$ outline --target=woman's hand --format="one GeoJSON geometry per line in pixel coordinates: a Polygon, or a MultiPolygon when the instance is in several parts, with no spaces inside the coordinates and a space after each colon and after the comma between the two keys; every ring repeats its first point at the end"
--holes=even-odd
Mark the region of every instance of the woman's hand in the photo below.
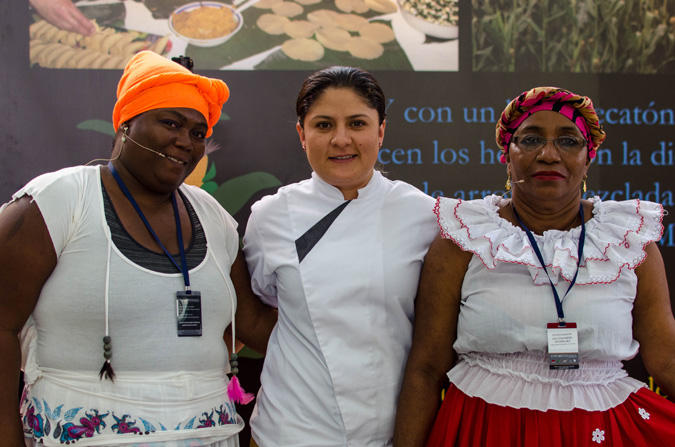
{"type": "Polygon", "coordinates": [[[30,4],[35,8],[39,15],[52,24],[61,29],[85,35],[92,35],[96,30],[94,24],[80,12],[80,10],[74,6],[71,0],[30,0],[30,4]]]}
{"type": "Polygon", "coordinates": [[[24,447],[24,438],[19,413],[19,385],[21,354],[18,335],[35,306],[43,286],[56,265],[56,254],[47,228],[38,207],[28,195],[6,206],[0,215],[0,359],[0,437],[3,446],[24,447]]]}

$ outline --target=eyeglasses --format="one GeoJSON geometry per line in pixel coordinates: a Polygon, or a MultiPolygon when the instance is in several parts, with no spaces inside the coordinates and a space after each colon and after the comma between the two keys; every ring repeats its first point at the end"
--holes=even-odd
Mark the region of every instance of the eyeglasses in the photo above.
{"type": "Polygon", "coordinates": [[[532,134],[515,136],[514,136],[512,140],[515,145],[523,151],[528,152],[533,152],[542,149],[548,142],[552,141],[557,149],[561,152],[572,154],[576,154],[580,151],[587,145],[588,141],[582,138],[574,136],[561,136],[551,139],[547,139],[540,135],[532,134]]]}

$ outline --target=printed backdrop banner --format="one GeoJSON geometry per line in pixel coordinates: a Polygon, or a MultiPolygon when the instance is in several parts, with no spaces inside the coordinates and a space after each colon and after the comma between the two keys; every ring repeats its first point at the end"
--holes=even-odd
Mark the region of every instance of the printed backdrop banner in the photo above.
{"type": "MultiPolygon", "coordinates": [[[[295,98],[303,79],[314,70],[336,64],[361,66],[375,74],[387,96],[387,129],[378,161],[390,178],[405,180],[431,195],[471,199],[504,192],[506,172],[494,140],[494,125],[508,100],[539,84],[560,86],[592,98],[608,136],[589,172],[587,197],[599,195],[604,200],[644,199],[662,203],[670,214],[664,218],[664,237],[660,242],[671,290],[675,290],[675,227],[673,198],[675,154],[675,2],[648,0],[554,2],[482,0],[294,0],[260,0],[190,3],[185,0],[96,0],[75,2],[78,11],[96,23],[96,33],[85,37],[43,20],[45,0],[30,2],[4,2],[0,16],[1,89],[0,102],[0,195],[6,199],[35,175],[109,156],[114,132],[111,121],[117,82],[126,61],[139,50],[150,49],[168,57],[184,54],[194,58],[196,72],[226,81],[232,95],[207,147],[207,155],[188,181],[212,193],[238,221],[243,232],[252,202],[284,185],[307,178],[311,172],[295,132],[295,98]]],[[[654,386],[638,359],[628,363],[629,373],[654,386]]],[[[72,8],[69,0],[46,0],[63,8],[72,8]]]]}

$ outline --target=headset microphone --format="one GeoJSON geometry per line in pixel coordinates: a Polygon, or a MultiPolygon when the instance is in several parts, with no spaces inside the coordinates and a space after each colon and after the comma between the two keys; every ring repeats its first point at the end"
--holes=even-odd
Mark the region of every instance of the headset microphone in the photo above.
{"type": "Polygon", "coordinates": [[[127,133],[128,129],[130,129],[126,125],[123,129],[124,134],[123,132],[122,141],[123,143],[128,139],[135,144],[140,147],[156,154],[166,159],[166,155],[155,150],[149,148],[137,142],[130,137],[127,133]]]}
{"type": "Polygon", "coordinates": [[[524,180],[519,180],[517,181],[511,181],[511,185],[512,184],[524,183],[526,181],[524,180]]]}

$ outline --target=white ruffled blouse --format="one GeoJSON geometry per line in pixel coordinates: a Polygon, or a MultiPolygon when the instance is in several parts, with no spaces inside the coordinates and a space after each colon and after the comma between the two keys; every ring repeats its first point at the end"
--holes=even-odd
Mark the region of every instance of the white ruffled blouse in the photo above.
{"type": "Polygon", "coordinates": [[[457,337],[454,347],[461,360],[448,374],[452,383],[465,393],[498,405],[545,411],[551,409],[565,411],[577,408],[593,411],[607,410],[619,404],[644,384],[627,376],[620,362],[636,356],[639,344],[632,336],[632,310],[638,281],[634,270],[646,258],[644,247],[650,242],[659,240],[663,231],[663,208],[660,204],[635,200],[619,202],[593,198],[593,217],[585,223],[586,235],[581,264],[575,284],[567,294],[568,287],[577,270],[578,245],[581,226],[567,231],[550,230],[534,237],[541,251],[550,278],[562,300],[566,321],[578,324],[580,369],[576,370],[550,370],[546,361],[547,346],[546,323],[557,321],[557,313],[550,283],[524,231],[498,216],[501,196],[489,196],[483,199],[468,201],[439,197],[435,210],[443,237],[451,239],[462,249],[473,253],[463,283],[457,337]]]}

